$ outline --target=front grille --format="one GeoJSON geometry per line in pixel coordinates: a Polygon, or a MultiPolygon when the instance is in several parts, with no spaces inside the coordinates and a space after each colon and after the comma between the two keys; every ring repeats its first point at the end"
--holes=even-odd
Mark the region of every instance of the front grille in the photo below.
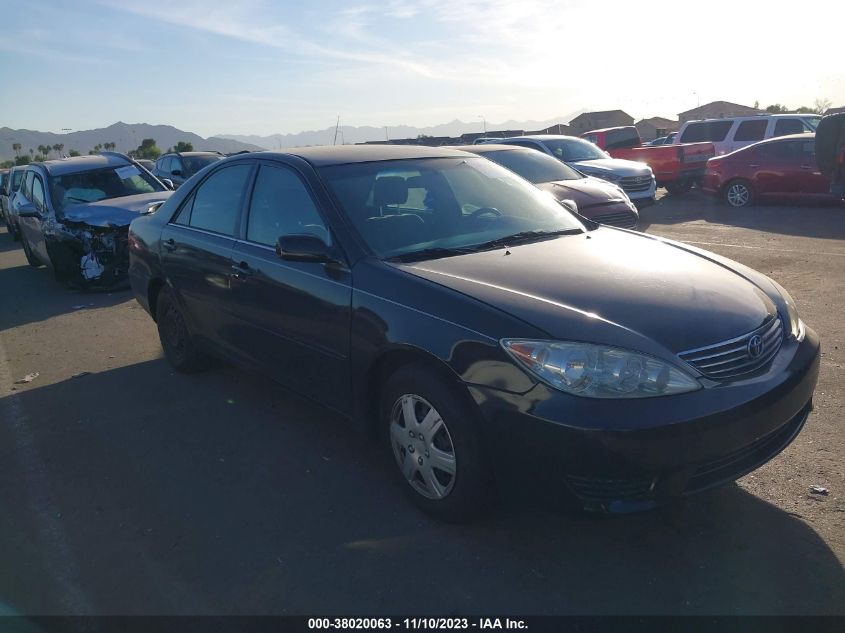
{"type": "Polygon", "coordinates": [[[742,448],[703,463],[699,463],[686,485],[685,492],[689,493],[699,491],[719,484],[723,482],[736,479],[760,466],[780,453],[799,434],[813,406],[809,403],[795,416],[780,428],[742,448]]]}
{"type": "Polygon", "coordinates": [[[567,480],[574,493],[581,498],[600,501],[633,499],[646,496],[653,490],[655,483],[655,478],[631,479],[609,479],[568,475],[567,480]]]}
{"type": "Polygon", "coordinates": [[[646,191],[651,187],[653,180],[651,176],[647,175],[641,176],[622,177],[618,182],[619,185],[626,193],[631,192],[639,192],[646,191]]]}
{"type": "Polygon", "coordinates": [[[635,228],[637,225],[637,216],[630,211],[628,212],[620,212],[603,214],[590,218],[594,221],[603,224],[627,228],[635,228]]]}
{"type": "Polygon", "coordinates": [[[680,353],[679,357],[696,368],[705,376],[716,379],[726,379],[755,371],[766,365],[777,353],[783,341],[783,325],[781,319],[777,316],[769,318],[761,327],[740,337],[712,345],[680,353]],[[759,345],[750,344],[755,337],[760,337],[753,342],[759,345]],[[751,354],[756,351],[756,355],[751,354]]]}

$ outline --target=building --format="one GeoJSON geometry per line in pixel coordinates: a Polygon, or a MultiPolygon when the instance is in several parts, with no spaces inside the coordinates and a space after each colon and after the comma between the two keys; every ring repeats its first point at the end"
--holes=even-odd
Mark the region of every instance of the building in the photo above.
{"type": "Polygon", "coordinates": [[[679,123],[682,124],[688,121],[707,119],[711,119],[740,116],[751,116],[765,112],[764,110],[739,104],[723,101],[714,101],[684,112],[678,113],[679,123]]]}
{"type": "Polygon", "coordinates": [[[541,135],[545,134],[560,135],[572,135],[572,130],[569,125],[561,124],[556,124],[545,129],[534,131],[528,131],[523,134],[528,135],[541,135]]]}
{"type": "Polygon", "coordinates": [[[634,118],[621,110],[589,112],[580,114],[569,122],[569,126],[573,135],[579,135],[592,130],[614,127],[625,126],[630,126],[634,124],[634,118]]]}
{"type": "Polygon", "coordinates": [[[676,132],[679,128],[679,123],[678,121],[660,117],[651,117],[651,118],[639,120],[635,125],[640,137],[644,142],[653,140],[667,135],[671,132],[676,132]]]}

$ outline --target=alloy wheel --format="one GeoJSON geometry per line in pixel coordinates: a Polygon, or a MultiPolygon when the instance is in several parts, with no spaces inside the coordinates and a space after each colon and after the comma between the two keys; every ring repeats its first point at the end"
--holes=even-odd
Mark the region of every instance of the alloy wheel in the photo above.
{"type": "Polygon", "coordinates": [[[732,183],[729,187],[726,193],[726,197],[729,204],[734,207],[742,207],[748,205],[751,197],[751,193],[747,185],[743,183],[732,183]]]}
{"type": "Polygon", "coordinates": [[[427,498],[437,500],[445,498],[453,489],[457,470],[455,448],[450,434],[445,422],[433,406],[422,397],[414,394],[404,394],[397,399],[392,407],[390,419],[390,439],[396,461],[405,479],[418,493],[427,498]]]}

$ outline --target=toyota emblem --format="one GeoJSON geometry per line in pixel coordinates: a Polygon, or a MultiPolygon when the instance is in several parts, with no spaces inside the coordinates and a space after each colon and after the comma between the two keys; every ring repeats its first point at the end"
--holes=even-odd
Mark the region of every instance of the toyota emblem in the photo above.
{"type": "Polygon", "coordinates": [[[747,351],[750,358],[755,359],[759,358],[763,352],[763,338],[759,335],[753,335],[749,340],[747,346],[747,351]]]}

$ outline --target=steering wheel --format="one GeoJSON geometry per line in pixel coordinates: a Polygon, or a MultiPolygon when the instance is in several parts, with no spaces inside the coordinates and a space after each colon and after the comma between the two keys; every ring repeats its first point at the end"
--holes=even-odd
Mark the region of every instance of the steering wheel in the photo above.
{"type": "Polygon", "coordinates": [[[500,217],[504,214],[496,208],[492,207],[481,207],[470,214],[469,219],[475,219],[480,216],[486,214],[491,214],[497,217],[500,217]]]}

